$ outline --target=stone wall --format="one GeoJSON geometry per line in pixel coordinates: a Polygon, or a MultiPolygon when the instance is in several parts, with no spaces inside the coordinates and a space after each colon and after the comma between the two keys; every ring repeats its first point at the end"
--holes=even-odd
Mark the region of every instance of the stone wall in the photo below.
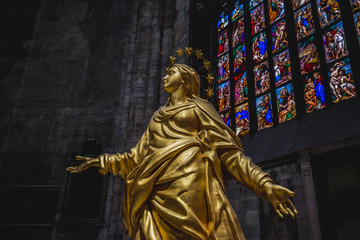
{"type": "MultiPolygon", "coordinates": [[[[169,61],[169,57],[177,48],[189,45],[189,19],[190,1],[182,0],[159,1],[81,0],[44,0],[33,6],[34,18],[30,28],[30,34],[19,43],[24,49],[24,54],[13,60],[13,64],[1,76],[1,145],[0,166],[1,186],[25,185],[30,186],[58,186],[56,217],[52,226],[61,225],[62,203],[66,189],[68,174],[65,170],[69,160],[82,151],[82,147],[88,138],[100,141],[102,152],[123,152],[134,146],[145,129],[152,114],[168,98],[161,87],[161,80],[169,61]]],[[[110,177],[106,197],[104,224],[99,239],[118,239],[124,235],[124,230],[120,220],[122,181],[115,177],[110,177]]],[[[50,232],[53,239],[80,239],[70,232],[62,232],[61,227],[50,232]]],[[[88,233],[82,236],[89,240],[98,233],[88,233]]],[[[14,9],[20,9],[24,2],[20,1],[14,9]]],[[[24,18],[19,24],[28,24],[24,18]]],[[[10,4],[4,7],[12,10],[10,4]]],[[[3,62],[10,60],[2,58],[3,62]]]]}

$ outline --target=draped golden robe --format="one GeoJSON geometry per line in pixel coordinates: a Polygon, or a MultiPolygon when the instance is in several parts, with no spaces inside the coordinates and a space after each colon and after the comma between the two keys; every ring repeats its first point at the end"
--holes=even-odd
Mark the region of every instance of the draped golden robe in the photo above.
{"type": "Polygon", "coordinates": [[[252,163],[251,159],[244,155],[240,141],[231,129],[227,127],[211,104],[204,100],[198,98],[194,98],[185,103],[173,106],[164,106],[155,112],[146,131],[138,143],[129,153],[100,155],[100,172],[105,175],[109,172],[126,179],[126,187],[123,205],[123,219],[128,232],[128,236],[137,239],[162,240],[181,239],[245,239],[236,215],[225,194],[224,177],[224,170],[242,184],[252,189],[261,197],[265,197],[262,187],[265,182],[272,181],[268,174],[252,163]]]}

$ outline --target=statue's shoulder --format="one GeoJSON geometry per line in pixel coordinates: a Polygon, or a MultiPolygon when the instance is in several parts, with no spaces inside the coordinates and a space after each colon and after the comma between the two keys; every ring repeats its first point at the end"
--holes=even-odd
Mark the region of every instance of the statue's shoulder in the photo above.
{"type": "Polygon", "coordinates": [[[214,107],[213,104],[208,101],[204,99],[198,98],[193,98],[192,100],[198,107],[201,110],[207,114],[211,116],[216,118],[220,117],[219,114],[214,107]]]}

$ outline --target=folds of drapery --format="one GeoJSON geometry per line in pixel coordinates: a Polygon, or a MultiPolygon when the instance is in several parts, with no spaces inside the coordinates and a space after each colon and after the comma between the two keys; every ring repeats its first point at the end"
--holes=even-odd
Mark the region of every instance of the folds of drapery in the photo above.
{"type": "MultiPolygon", "coordinates": [[[[185,137],[179,135],[179,139],[165,147],[153,151],[149,151],[152,145],[150,129],[148,128],[138,143],[129,153],[119,154],[104,154],[100,156],[100,170],[101,174],[112,173],[126,179],[126,188],[123,209],[123,219],[128,232],[128,236],[139,239],[162,239],[167,231],[174,227],[193,239],[222,239],[230,233],[233,239],[245,239],[237,218],[226,197],[222,169],[226,169],[229,174],[242,184],[252,189],[260,197],[265,197],[262,191],[263,184],[268,181],[272,181],[270,177],[257,166],[245,155],[240,141],[231,129],[227,127],[211,104],[201,99],[190,99],[187,103],[171,108],[162,108],[154,114],[152,124],[160,124],[179,112],[188,109],[193,109],[199,122],[199,133],[194,137],[185,137]],[[170,191],[162,190],[166,195],[168,201],[164,202],[156,195],[157,191],[162,192],[157,187],[166,174],[173,174],[173,176],[166,176],[166,181],[179,182],[183,177],[187,181],[196,181],[189,176],[193,173],[192,169],[196,170],[196,163],[203,164],[204,178],[199,186],[203,186],[206,205],[202,207],[207,217],[205,223],[196,217],[198,209],[193,209],[178,196],[188,189],[181,189],[183,185],[170,191]],[[167,169],[173,165],[179,166],[175,174],[167,169]],[[191,167],[187,168],[185,162],[191,161],[191,167]],[[191,153],[191,158],[187,152],[191,153]],[[173,206],[169,206],[172,201],[173,206]]],[[[163,129],[174,136],[179,134],[177,129],[172,128],[171,125],[163,129]]],[[[198,183],[194,182],[194,186],[198,183]]]]}

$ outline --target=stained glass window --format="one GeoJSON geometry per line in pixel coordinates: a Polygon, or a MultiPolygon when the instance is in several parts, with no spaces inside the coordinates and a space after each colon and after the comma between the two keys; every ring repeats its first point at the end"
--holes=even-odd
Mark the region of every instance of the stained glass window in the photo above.
{"type": "Polygon", "coordinates": [[[252,48],[253,58],[256,63],[260,62],[266,58],[268,57],[267,50],[267,44],[266,35],[264,31],[253,38],[252,43],[252,48]]]}
{"type": "Polygon", "coordinates": [[[342,22],[339,23],[334,25],[324,32],[323,37],[323,42],[326,56],[326,60],[328,63],[345,56],[349,53],[348,52],[345,39],[345,35],[343,26],[342,22]]]}
{"type": "Polygon", "coordinates": [[[229,58],[229,54],[226,54],[224,55],[218,59],[218,82],[220,83],[226,80],[230,77],[230,73],[229,58]]]}
{"type": "Polygon", "coordinates": [[[218,90],[218,95],[219,111],[221,111],[229,109],[231,105],[230,100],[231,102],[230,95],[230,80],[219,85],[218,90]]]}
{"type": "Polygon", "coordinates": [[[250,10],[257,6],[258,5],[264,1],[262,0],[250,0],[249,3],[250,10]]]}
{"type": "Polygon", "coordinates": [[[286,22],[287,21],[283,20],[274,25],[271,30],[272,40],[272,49],[273,53],[283,50],[288,47],[287,33],[286,28],[286,22]]]}
{"type": "Polygon", "coordinates": [[[246,70],[245,72],[239,75],[234,78],[235,82],[235,105],[237,105],[243,102],[248,100],[248,88],[247,77],[246,70]]]}
{"type": "Polygon", "coordinates": [[[217,86],[218,106],[219,111],[225,122],[234,129],[239,136],[243,136],[252,131],[253,133],[304,115],[329,107],[334,104],[357,96],[356,88],[359,83],[357,77],[359,73],[351,61],[357,52],[352,50],[360,50],[360,0],[341,1],[337,0],[254,0],[232,1],[228,0],[223,6],[225,11],[219,10],[217,32],[218,46],[216,57],[218,68],[217,86]],[[229,26],[227,15],[231,16],[231,26],[229,26]],[[355,36],[359,39],[348,39],[355,36]]]}
{"type": "Polygon", "coordinates": [[[304,74],[312,71],[315,70],[320,67],[320,61],[318,52],[315,44],[314,43],[314,37],[311,37],[306,40],[298,44],[298,48],[299,54],[300,64],[301,74],[304,74]]]}
{"type": "Polygon", "coordinates": [[[295,25],[297,33],[297,40],[299,40],[305,37],[309,36],[315,32],[314,22],[312,14],[312,11],[311,4],[307,4],[307,5],[298,10],[294,13],[295,25]]]}
{"type": "Polygon", "coordinates": [[[274,64],[275,86],[278,86],[291,80],[292,79],[291,70],[291,66],[290,62],[289,51],[287,50],[283,52],[275,56],[274,56],[273,60],[274,64]]]}
{"type": "Polygon", "coordinates": [[[251,11],[251,19],[252,35],[256,34],[264,29],[265,29],[265,19],[264,10],[264,6],[262,3],[260,6],[255,9],[251,11]]]}
{"type": "Polygon", "coordinates": [[[352,8],[353,8],[353,11],[355,11],[359,9],[360,9],[360,0],[350,0],[352,8]]]}
{"type": "Polygon", "coordinates": [[[256,101],[256,108],[257,116],[258,130],[264,129],[273,126],[273,121],[272,108],[270,92],[257,98],[256,101]]]}
{"type": "Polygon", "coordinates": [[[356,96],[355,87],[352,70],[349,58],[347,58],[340,61],[334,63],[329,66],[329,70],[330,86],[331,89],[333,102],[336,103],[356,96]]]}
{"type": "Polygon", "coordinates": [[[236,134],[242,136],[243,136],[249,133],[250,131],[249,112],[249,108],[248,103],[244,103],[236,108],[235,119],[236,117],[236,134]]]}
{"type": "Polygon", "coordinates": [[[258,95],[270,90],[270,80],[268,62],[266,61],[254,67],[254,72],[255,90],[255,94],[258,95]]]}
{"type": "Polygon", "coordinates": [[[223,120],[226,124],[227,126],[231,127],[231,120],[230,111],[226,111],[220,114],[220,115],[223,120]]]}
{"type": "Polygon", "coordinates": [[[311,0],[292,0],[293,9],[295,10],[296,9],[308,2],[311,0]]]}
{"type": "Polygon", "coordinates": [[[290,83],[288,84],[277,89],[276,88],[277,103],[279,122],[280,123],[281,123],[294,118],[296,115],[296,105],[294,100],[293,85],[290,83]]]}
{"type": "Polygon", "coordinates": [[[354,19],[356,31],[357,36],[359,43],[360,46],[360,12],[359,12],[355,14],[354,15],[354,19]]]}
{"type": "Polygon", "coordinates": [[[341,18],[340,7],[338,0],[317,0],[317,5],[320,21],[320,26],[323,27],[328,25],[340,19],[341,18]]]}
{"type": "Polygon", "coordinates": [[[218,20],[217,27],[218,31],[220,31],[224,29],[228,26],[228,15],[224,12],[226,11],[223,11],[220,16],[220,19],[218,20]]]}
{"type": "Polygon", "coordinates": [[[244,19],[243,17],[236,20],[233,23],[233,32],[232,36],[233,46],[234,47],[239,43],[241,43],[245,41],[245,32],[244,23],[244,19]]]}
{"type": "Polygon", "coordinates": [[[269,18],[270,24],[285,16],[284,0],[268,0],[269,18]]]}
{"type": "Polygon", "coordinates": [[[309,75],[303,77],[304,95],[304,99],[306,106],[306,113],[310,113],[314,111],[316,109],[318,110],[324,108],[326,105],[326,99],[323,78],[319,71],[316,71],[309,75]]]}

